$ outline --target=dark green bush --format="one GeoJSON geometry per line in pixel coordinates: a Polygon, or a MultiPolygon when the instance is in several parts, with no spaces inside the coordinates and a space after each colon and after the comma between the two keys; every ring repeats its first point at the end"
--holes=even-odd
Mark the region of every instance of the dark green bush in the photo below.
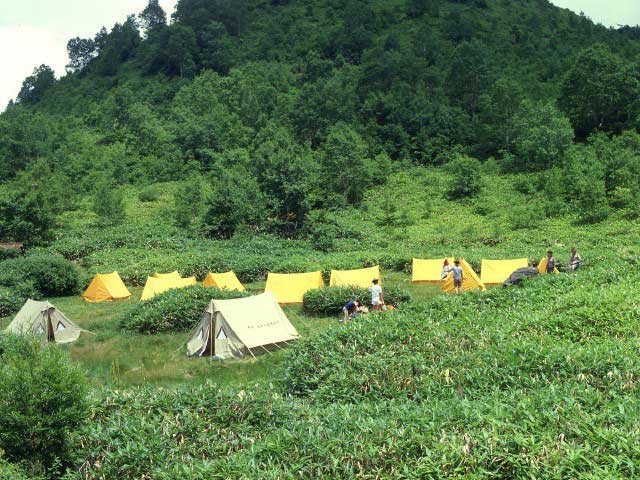
{"type": "Polygon", "coordinates": [[[42,255],[8,260],[0,262],[0,285],[8,287],[21,288],[26,284],[32,284],[36,292],[42,296],[64,296],[78,293],[80,277],[79,269],[71,262],[61,257],[42,255]]]}
{"type": "Polygon", "coordinates": [[[34,339],[3,334],[0,338],[0,448],[11,462],[27,462],[31,470],[44,472],[65,464],[69,461],[68,440],[71,433],[87,419],[89,406],[86,381],[80,369],[69,361],[68,354],[63,350],[54,346],[44,348],[34,339]]]}
{"type": "Polygon", "coordinates": [[[145,334],[154,334],[162,332],[183,332],[191,330],[201,318],[204,311],[211,299],[230,299],[251,296],[248,292],[220,290],[198,286],[169,290],[147,301],[136,304],[122,319],[120,324],[122,329],[145,334]]]}
{"type": "MultiPolygon", "coordinates": [[[[306,313],[314,315],[324,315],[329,316],[339,314],[346,303],[353,299],[360,299],[364,305],[370,305],[371,301],[371,294],[368,288],[354,287],[349,286],[347,287],[329,287],[310,290],[305,293],[303,301],[303,306],[306,313]]],[[[409,292],[398,287],[384,287],[384,298],[387,305],[397,306],[401,303],[409,302],[411,298],[409,292]]]]}
{"type": "Polygon", "coordinates": [[[20,296],[16,290],[12,288],[2,287],[0,285],[0,318],[5,317],[17,312],[21,307],[25,300],[22,296],[20,296]]]}
{"type": "Polygon", "coordinates": [[[21,256],[22,255],[20,249],[12,248],[8,249],[0,248],[0,261],[3,260],[17,258],[21,256]]]}
{"type": "Polygon", "coordinates": [[[142,202],[155,202],[160,198],[161,194],[160,189],[155,186],[149,186],[141,191],[138,196],[138,199],[142,202]]]}

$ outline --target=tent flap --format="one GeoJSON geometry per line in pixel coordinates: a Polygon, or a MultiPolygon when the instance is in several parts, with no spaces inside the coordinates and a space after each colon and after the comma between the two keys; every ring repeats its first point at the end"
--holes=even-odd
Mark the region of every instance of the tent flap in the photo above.
{"type": "Polygon", "coordinates": [[[380,284],[382,284],[382,279],[380,275],[380,271],[379,266],[377,266],[362,269],[350,270],[331,270],[330,286],[357,286],[366,288],[370,286],[374,278],[378,279],[380,284]]]}
{"type": "Polygon", "coordinates": [[[230,290],[245,291],[245,288],[239,280],[233,270],[225,273],[209,273],[204,281],[203,286],[209,288],[225,289],[230,290]]]}
{"type": "Polygon", "coordinates": [[[528,266],[528,258],[521,258],[519,259],[497,260],[491,260],[483,259],[481,265],[481,280],[486,285],[500,285],[507,280],[514,271],[528,266]]]}
{"type": "MultiPolygon", "coordinates": [[[[444,259],[420,259],[414,258],[412,266],[412,283],[441,283],[443,280],[441,276],[444,264],[444,259]]],[[[450,265],[453,266],[454,259],[451,257],[447,259],[450,265]]]]}
{"type": "Polygon", "coordinates": [[[271,292],[280,304],[289,304],[302,303],[304,294],[309,290],[316,288],[324,288],[324,283],[321,270],[315,272],[303,273],[283,274],[269,273],[267,279],[265,288],[265,292],[271,292]]]}

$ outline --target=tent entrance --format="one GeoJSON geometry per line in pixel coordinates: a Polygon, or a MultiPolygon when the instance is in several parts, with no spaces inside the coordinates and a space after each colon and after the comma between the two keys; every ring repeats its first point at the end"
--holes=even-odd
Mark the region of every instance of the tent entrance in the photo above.
{"type": "Polygon", "coordinates": [[[46,316],[47,320],[47,341],[50,342],[54,342],[55,340],[55,336],[53,322],[51,313],[51,309],[48,309],[47,312],[46,316]]]}

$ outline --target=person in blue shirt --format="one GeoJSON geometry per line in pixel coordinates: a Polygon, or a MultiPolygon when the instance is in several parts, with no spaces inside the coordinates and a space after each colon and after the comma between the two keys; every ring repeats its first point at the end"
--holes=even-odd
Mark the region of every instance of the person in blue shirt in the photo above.
{"type": "Polygon", "coordinates": [[[460,267],[460,261],[455,259],[454,266],[451,270],[453,274],[454,285],[456,293],[461,293],[464,278],[463,271],[462,267],[460,267]]]}
{"type": "Polygon", "coordinates": [[[344,320],[345,322],[356,317],[360,310],[361,305],[359,300],[355,299],[348,302],[343,308],[344,320]]]}

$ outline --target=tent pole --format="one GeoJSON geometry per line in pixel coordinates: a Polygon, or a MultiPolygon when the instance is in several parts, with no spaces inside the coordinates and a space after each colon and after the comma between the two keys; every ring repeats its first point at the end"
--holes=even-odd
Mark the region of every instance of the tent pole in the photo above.
{"type": "Polygon", "coordinates": [[[256,359],[255,355],[253,353],[249,347],[246,347],[249,352],[254,359],[256,359]]]}

